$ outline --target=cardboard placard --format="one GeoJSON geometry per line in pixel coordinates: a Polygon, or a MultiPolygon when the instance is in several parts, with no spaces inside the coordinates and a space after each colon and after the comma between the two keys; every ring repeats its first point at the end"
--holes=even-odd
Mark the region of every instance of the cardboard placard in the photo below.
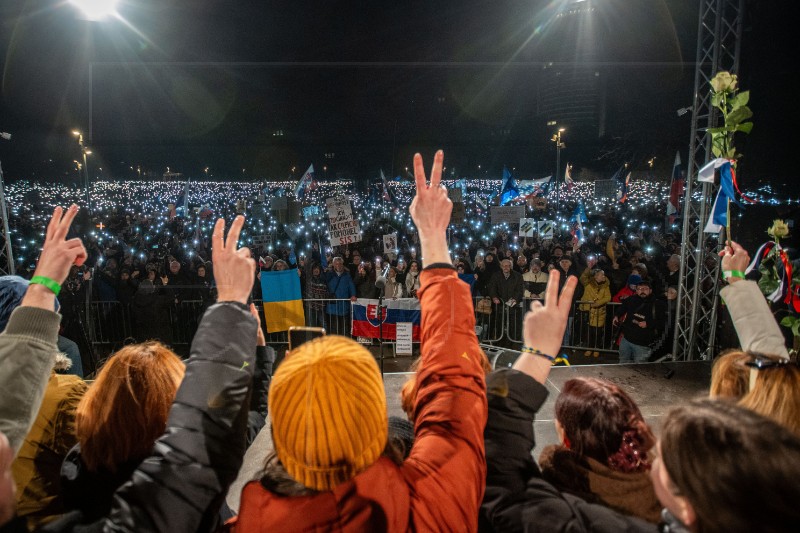
{"type": "Polygon", "coordinates": [[[525,206],[490,206],[490,212],[491,224],[494,225],[505,223],[510,226],[519,224],[519,220],[525,217],[525,206]]]}
{"type": "Polygon", "coordinates": [[[522,218],[519,222],[519,236],[528,237],[533,237],[537,227],[535,220],[531,218],[522,218]]]}
{"type": "Polygon", "coordinates": [[[359,224],[353,215],[350,203],[348,199],[341,197],[339,198],[329,198],[326,202],[328,210],[330,242],[332,246],[338,246],[358,242],[362,240],[359,224]]]}
{"type": "Polygon", "coordinates": [[[555,221],[538,221],[538,232],[541,239],[546,240],[552,240],[554,236],[555,225],[555,221]]]}
{"type": "Polygon", "coordinates": [[[383,246],[384,254],[392,254],[397,253],[398,246],[397,233],[391,233],[393,234],[383,235],[383,246]]]}

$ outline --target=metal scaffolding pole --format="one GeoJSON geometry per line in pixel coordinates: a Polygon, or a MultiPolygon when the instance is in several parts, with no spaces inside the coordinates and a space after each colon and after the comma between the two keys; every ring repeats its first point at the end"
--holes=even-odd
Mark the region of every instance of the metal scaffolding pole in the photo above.
{"type": "Polygon", "coordinates": [[[720,71],[738,72],[744,13],[744,0],[701,0],[699,17],[697,56],[695,73],[694,96],[683,219],[683,232],[675,334],[672,353],[676,360],[709,359],[713,357],[716,335],[720,263],[717,255],[721,242],[719,235],[704,234],[703,229],[713,204],[716,186],[710,183],[697,183],[698,170],[711,159],[711,136],[706,130],[717,126],[719,118],[716,108],[711,105],[710,80],[720,71]]]}

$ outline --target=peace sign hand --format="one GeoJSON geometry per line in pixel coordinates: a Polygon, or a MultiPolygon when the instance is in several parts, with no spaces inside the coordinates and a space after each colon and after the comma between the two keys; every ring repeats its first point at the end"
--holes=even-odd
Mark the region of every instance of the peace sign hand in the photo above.
{"type": "Polygon", "coordinates": [[[60,284],[64,283],[68,276],[73,265],[81,266],[87,258],[87,253],[80,239],[75,237],[66,241],[66,236],[78,211],[77,205],[73,204],[65,211],[60,207],[56,207],[50,222],[47,227],[45,240],[34,275],[50,278],[60,284]]]}
{"type": "Polygon", "coordinates": [[[213,230],[212,241],[212,258],[214,277],[217,285],[218,301],[235,301],[246,305],[253,286],[255,271],[255,261],[251,258],[249,249],[245,247],[237,249],[237,244],[244,222],[244,216],[237,216],[230,228],[227,238],[224,237],[225,223],[224,219],[218,219],[213,230]]]}
{"type": "Polygon", "coordinates": [[[453,206],[448,196],[447,191],[441,184],[441,178],[443,162],[443,153],[440,149],[435,155],[430,177],[430,185],[427,184],[427,180],[423,166],[422,156],[417,153],[414,157],[414,169],[416,185],[416,194],[410,206],[410,213],[419,233],[420,242],[424,259],[427,264],[447,262],[451,262],[446,241],[446,230],[449,223],[453,206]]]}

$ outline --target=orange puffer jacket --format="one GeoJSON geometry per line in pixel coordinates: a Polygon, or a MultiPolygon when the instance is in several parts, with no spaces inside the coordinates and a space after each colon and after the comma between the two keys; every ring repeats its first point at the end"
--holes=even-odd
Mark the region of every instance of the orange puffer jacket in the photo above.
{"type": "Polygon", "coordinates": [[[228,529],[235,532],[278,531],[472,531],[477,530],[477,518],[485,487],[486,472],[483,433],[487,417],[487,401],[480,349],[474,331],[474,315],[468,286],[460,281],[453,269],[438,268],[424,270],[419,294],[422,311],[421,335],[422,359],[418,374],[415,413],[415,443],[408,458],[401,467],[384,457],[350,480],[329,491],[309,496],[287,497],[270,492],[258,481],[250,482],[243,490],[238,517],[229,522],[228,529]]]}

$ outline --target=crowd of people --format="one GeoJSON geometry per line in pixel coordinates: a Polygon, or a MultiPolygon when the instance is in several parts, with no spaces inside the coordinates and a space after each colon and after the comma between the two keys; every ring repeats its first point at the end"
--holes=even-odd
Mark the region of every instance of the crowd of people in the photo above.
{"type": "MultiPolygon", "coordinates": [[[[71,270],[60,299],[65,319],[63,337],[84,346],[88,335],[84,301],[119,302],[131,312],[99,315],[106,333],[115,331],[115,324],[125,319],[130,322],[112,341],[120,345],[129,336],[141,341],[154,338],[171,345],[177,330],[195,331],[200,316],[216,298],[210,254],[211,223],[215,216],[248,215],[240,240],[252,249],[259,271],[299,269],[308,323],[349,335],[348,304],[320,302],[325,299],[378,298],[377,277],[386,274],[386,298],[415,298],[420,286],[420,274],[428,259],[421,255],[418,229],[406,211],[413,194],[411,183],[393,181],[367,185],[341,179],[321,183],[300,193],[306,214],[292,221],[269,207],[271,199],[295,195],[295,182],[254,183],[202,182],[95,182],[91,189],[92,213],[78,217],[72,234],[84,237],[88,255],[85,265],[71,270]],[[342,195],[349,199],[361,230],[361,241],[343,246],[330,246],[325,199],[342,195]],[[385,249],[383,235],[393,235],[396,248],[385,249]],[[338,261],[345,267],[333,277],[338,261]],[[343,271],[348,280],[334,283],[343,271]],[[180,304],[193,301],[190,309],[180,304]]],[[[520,347],[522,315],[531,298],[542,298],[550,271],[581,278],[564,343],[591,357],[622,350],[624,361],[642,361],[667,353],[677,293],[680,237],[679,221],[668,222],[665,211],[669,190],[664,183],[643,180],[631,182],[625,205],[612,198],[595,198],[592,183],[578,182],[560,186],[558,213],[555,208],[555,190],[539,193],[551,203],[544,210],[535,208],[531,198],[520,200],[528,217],[555,222],[554,234],[521,236],[516,226],[488,221],[490,200],[500,187],[498,180],[447,181],[449,188],[462,189],[466,218],[451,221],[447,240],[461,278],[471,285],[484,341],[520,347]],[[618,304],[635,294],[628,306],[643,304],[651,318],[641,332],[618,304]],[[580,205],[587,216],[578,238],[569,214],[580,205]]],[[[83,189],[61,184],[18,182],[8,187],[12,240],[18,273],[26,278],[33,274],[36,243],[46,223],[42,214],[54,205],[83,201],[83,189]]],[[[260,280],[254,280],[252,299],[261,299],[260,280]]]]}
{"type": "MultiPolygon", "coordinates": [[[[447,235],[452,204],[441,184],[443,153],[437,151],[428,181],[420,155],[414,159],[416,193],[409,209],[418,233],[422,267],[414,289],[422,310],[421,356],[401,396],[407,420],[388,416],[386,392],[374,355],[346,336],[326,335],[295,347],[276,368],[251,298],[257,263],[249,248],[239,246],[245,218],[237,215],[227,231],[222,217],[214,223],[209,248],[216,298],[204,312],[186,362],[159,341],[131,344],[113,355],[91,383],[55,372],[60,317],[58,297],[74,266],[81,267],[90,255],[82,240],[69,234],[79,208],[57,209],[44,229],[44,243],[30,282],[2,296],[0,354],[0,531],[322,531],[683,531],[702,532],[797,531],[799,521],[800,372],[756,283],[731,274],[723,291],[742,349],[719,356],[713,368],[710,399],[686,399],[665,415],[659,432],[648,426],[638,406],[619,385],[600,379],[578,378],[567,381],[554,403],[558,444],[544,449],[537,462],[531,454],[535,441],[533,420],[549,394],[545,383],[564,340],[579,289],[603,292],[604,271],[590,267],[575,277],[566,267],[554,268],[524,314],[522,354],[511,368],[493,370],[476,339],[472,289],[460,280],[447,235]]],[[[633,327],[648,330],[649,310],[626,302],[649,299],[641,279],[623,305],[633,327]]],[[[750,256],[733,242],[721,252],[723,270],[735,273],[744,271],[750,256]]],[[[332,277],[345,275],[344,261],[336,261],[332,277]]],[[[505,262],[500,275],[510,280],[513,267],[505,262]]]]}

